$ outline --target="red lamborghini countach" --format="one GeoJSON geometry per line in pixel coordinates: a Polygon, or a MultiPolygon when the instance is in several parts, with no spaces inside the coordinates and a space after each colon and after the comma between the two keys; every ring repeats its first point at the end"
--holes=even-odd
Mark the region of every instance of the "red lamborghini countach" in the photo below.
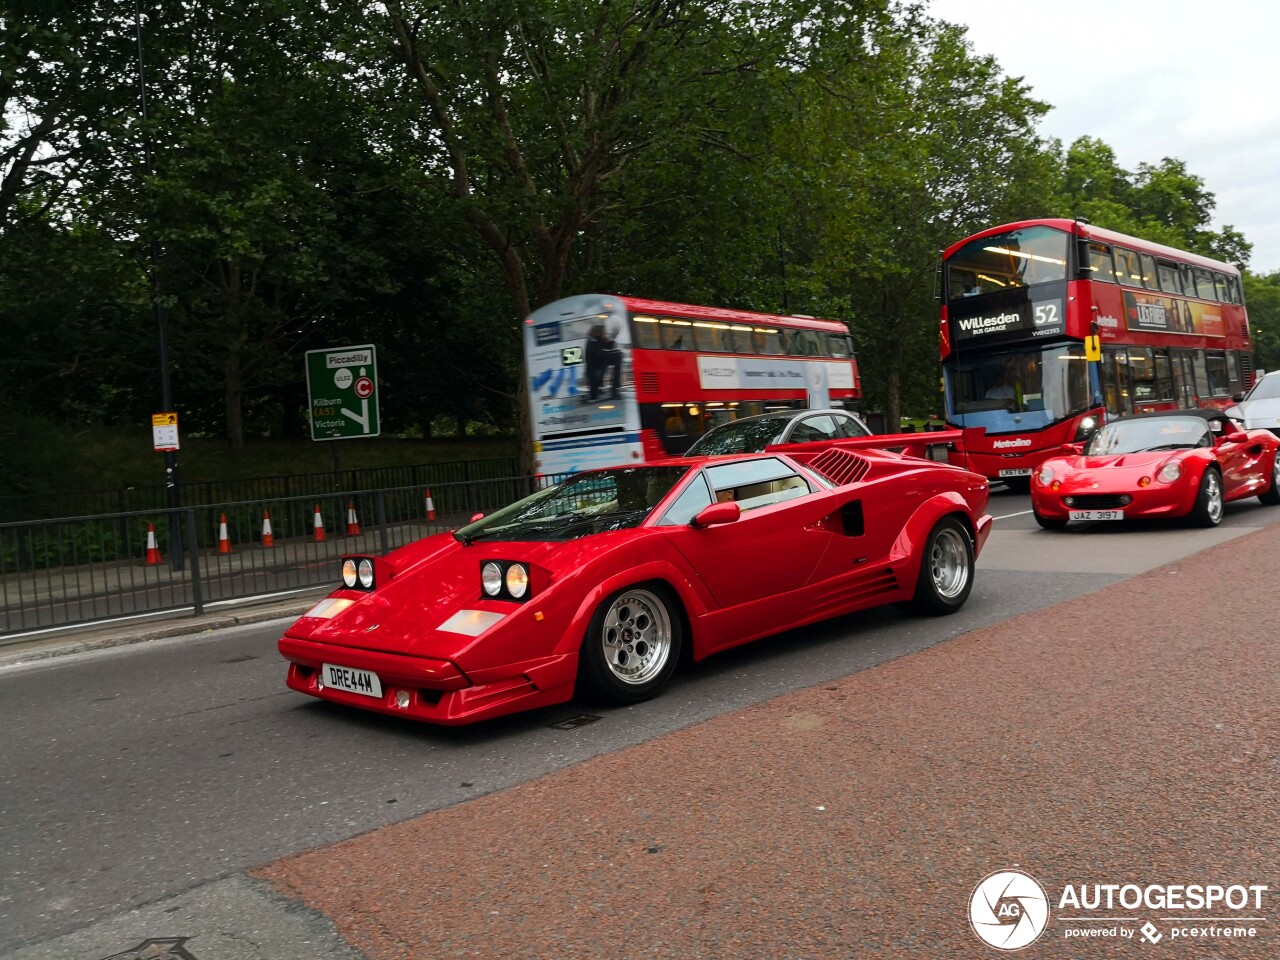
{"type": "Polygon", "coordinates": [[[1096,432],[1085,446],[1068,445],[1061,456],[1045,461],[1033,479],[1031,497],[1035,520],[1046,529],[1061,529],[1071,521],[1114,521],[1134,518],[1187,517],[1197,525],[1213,527],[1222,521],[1225,503],[1257,495],[1264,504],[1280,504],[1280,439],[1266,430],[1243,431],[1220,410],[1192,409],[1137,415],[1115,419],[1096,432]]]}
{"type": "Polygon", "coordinates": [[[947,614],[963,606],[973,585],[975,559],[991,530],[986,479],[956,467],[879,450],[839,449],[839,441],[780,452],[676,460],[584,472],[451,532],[430,536],[382,556],[345,556],[342,585],[291,626],[279,643],[291,689],[342,704],[442,724],[459,724],[570,700],[578,689],[598,701],[626,704],[652,697],[669,681],[685,648],[694,660],[770,634],[877,605],[898,602],[927,614],[947,614]]]}

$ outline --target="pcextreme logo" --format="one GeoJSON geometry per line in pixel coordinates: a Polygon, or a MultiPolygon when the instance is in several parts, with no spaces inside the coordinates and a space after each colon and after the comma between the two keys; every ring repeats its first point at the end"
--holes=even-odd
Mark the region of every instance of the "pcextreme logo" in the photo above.
{"type": "MultiPolygon", "coordinates": [[[[1131,940],[1147,944],[1183,941],[1257,939],[1266,920],[1264,905],[1267,884],[1212,883],[1104,883],[1064,884],[1054,906],[1052,938],[1084,940],[1131,940]]],[[[972,930],[985,944],[1001,951],[1018,951],[1038,941],[1051,925],[1050,897],[1039,881],[1021,869],[1009,868],[990,873],[977,884],[969,898],[968,913],[972,930]]]]}

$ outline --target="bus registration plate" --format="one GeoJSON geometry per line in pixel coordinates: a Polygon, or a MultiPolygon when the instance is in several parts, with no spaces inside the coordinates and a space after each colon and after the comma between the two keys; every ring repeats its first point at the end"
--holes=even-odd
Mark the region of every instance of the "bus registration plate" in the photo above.
{"type": "Polygon", "coordinates": [[[1070,510],[1069,519],[1073,521],[1119,521],[1124,519],[1124,510],[1070,510]]]}
{"type": "Polygon", "coordinates": [[[998,474],[1000,478],[1009,477],[1030,477],[1034,471],[1031,467],[1025,468],[1012,468],[1000,469],[998,474]]]}

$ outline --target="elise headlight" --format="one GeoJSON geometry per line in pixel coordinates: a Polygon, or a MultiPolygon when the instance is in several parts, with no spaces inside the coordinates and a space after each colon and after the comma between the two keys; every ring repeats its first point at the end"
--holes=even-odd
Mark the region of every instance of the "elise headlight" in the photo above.
{"type": "Polygon", "coordinates": [[[501,591],[503,582],[503,575],[501,567],[495,562],[486,562],[482,567],[481,575],[482,587],[486,596],[497,597],[501,591]]]}
{"type": "Polygon", "coordinates": [[[1180,460],[1171,460],[1162,466],[1157,474],[1157,479],[1165,483],[1170,483],[1177,480],[1182,474],[1182,464],[1180,460]]]}
{"type": "Polygon", "coordinates": [[[354,559],[345,559],[342,563],[341,572],[343,584],[348,588],[355,588],[357,583],[357,565],[354,559]]]}
{"type": "Polygon", "coordinates": [[[1054,471],[1050,465],[1044,464],[1040,469],[1038,475],[1038,480],[1041,485],[1048,486],[1054,477],[1054,471]]]}
{"type": "Polygon", "coordinates": [[[366,558],[360,560],[357,566],[358,579],[361,585],[366,589],[372,589],[374,585],[374,570],[372,560],[366,558]]]}
{"type": "Polygon", "coordinates": [[[528,591],[529,581],[528,569],[522,564],[513,563],[507,569],[505,577],[505,583],[507,591],[514,599],[522,599],[528,591]]]}

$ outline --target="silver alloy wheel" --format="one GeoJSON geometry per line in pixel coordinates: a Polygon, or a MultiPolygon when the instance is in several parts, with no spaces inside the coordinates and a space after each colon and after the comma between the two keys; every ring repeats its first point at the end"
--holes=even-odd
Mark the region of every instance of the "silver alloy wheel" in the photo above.
{"type": "Polygon", "coordinates": [[[629,685],[643,685],[659,675],[670,657],[672,646],[672,626],[667,606],[657,595],[645,589],[626,590],[614,600],[604,617],[601,639],[605,665],[618,680],[629,685]]]}
{"type": "Polygon", "coordinates": [[[1273,464],[1272,485],[1274,489],[1280,490],[1280,447],[1277,447],[1273,464]]]}
{"type": "Polygon", "coordinates": [[[1221,482],[1215,470],[1209,470],[1206,474],[1205,482],[1206,486],[1206,512],[1209,519],[1216,525],[1222,519],[1224,507],[1221,482]]]}
{"type": "Polygon", "coordinates": [[[963,532],[951,526],[938,531],[933,540],[928,561],[935,591],[942,598],[953,599],[962,593],[970,576],[968,545],[963,532]]]}

